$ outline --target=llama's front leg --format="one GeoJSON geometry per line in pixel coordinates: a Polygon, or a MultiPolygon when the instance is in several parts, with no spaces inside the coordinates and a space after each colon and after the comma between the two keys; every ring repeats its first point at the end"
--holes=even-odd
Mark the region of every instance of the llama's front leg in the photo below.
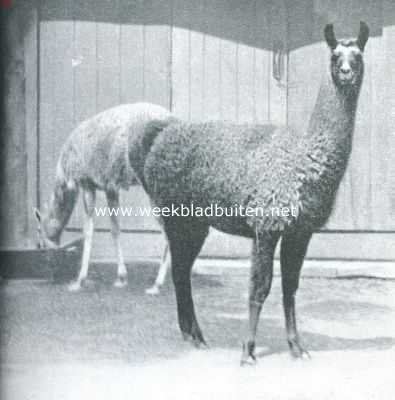
{"type": "MultiPolygon", "coordinates": [[[[114,287],[121,288],[126,287],[128,282],[127,277],[127,271],[124,260],[120,240],[120,233],[121,233],[119,221],[117,216],[113,212],[110,217],[111,221],[111,233],[113,240],[116,252],[117,260],[117,278],[114,283],[114,287]]],[[[114,191],[106,192],[107,201],[110,209],[119,209],[119,193],[114,191]]]]}
{"type": "Polygon", "coordinates": [[[287,339],[292,356],[296,358],[310,358],[309,354],[301,345],[297,329],[295,311],[295,296],[299,282],[300,273],[303,262],[311,236],[311,232],[294,232],[285,234],[282,239],[281,248],[281,267],[282,279],[283,303],[286,325],[287,339]]]}
{"type": "Polygon", "coordinates": [[[76,281],[71,283],[68,288],[71,291],[76,291],[80,290],[83,283],[86,280],[88,273],[90,256],[91,252],[94,227],[93,214],[96,198],[95,194],[95,190],[90,190],[84,189],[83,193],[83,197],[84,209],[86,214],[86,218],[83,229],[84,233],[84,244],[81,268],[78,277],[76,281]]]}
{"type": "Polygon", "coordinates": [[[168,244],[167,243],[162,257],[162,258],[157,277],[153,286],[145,290],[147,294],[155,295],[159,294],[160,290],[163,285],[165,281],[168,270],[171,268],[171,257],[168,244]]]}
{"type": "Polygon", "coordinates": [[[273,274],[273,257],[276,244],[278,240],[278,236],[273,236],[267,233],[254,239],[251,264],[249,296],[249,321],[247,338],[243,344],[243,351],[241,361],[241,365],[252,365],[256,363],[255,346],[256,336],[260,313],[264,302],[270,291],[273,274]]]}

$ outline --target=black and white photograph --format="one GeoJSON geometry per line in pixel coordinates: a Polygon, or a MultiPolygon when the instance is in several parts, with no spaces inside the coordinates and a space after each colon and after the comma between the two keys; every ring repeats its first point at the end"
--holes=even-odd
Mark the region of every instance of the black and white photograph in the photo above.
{"type": "Polygon", "coordinates": [[[0,399],[7,400],[395,400],[395,0],[0,0],[0,86],[2,97],[0,112],[0,399]]]}

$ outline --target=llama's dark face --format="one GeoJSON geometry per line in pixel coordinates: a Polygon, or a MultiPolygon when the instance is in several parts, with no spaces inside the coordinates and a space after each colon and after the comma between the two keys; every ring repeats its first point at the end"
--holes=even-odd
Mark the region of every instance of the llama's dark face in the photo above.
{"type": "Polygon", "coordinates": [[[359,79],[363,72],[363,61],[361,52],[354,42],[340,41],[337,46],[332,52],[331,61],[331,65],[332,75],[340,85],[355,85],[359,79]]]}
{"type": "Polygon", "coordinates": [[[338,41],[335,37],[332,24],[327,25],[325,29],[325,38],[331,50],[331,72],[334,82],[338,85],[344,87],[357,85],[362,81],[363,69],[363,52],[369,36],[369,29],[365,23],[361,22],[359,34],[357,40],[342,40],[338,41]]]}

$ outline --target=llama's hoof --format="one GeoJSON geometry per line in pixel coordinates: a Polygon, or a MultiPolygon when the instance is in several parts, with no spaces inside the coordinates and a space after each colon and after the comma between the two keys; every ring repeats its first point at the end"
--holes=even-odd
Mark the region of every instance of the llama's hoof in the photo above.
{"type": "Polygon", "coordinates": [[[311,357],[308,351],[304,349],[302,345],[298,341],[292,340],[294,341],[288,341],[290,349],[291,356],[295,359],[309,360],[312,358],[311,357]]]}
{"type": "Polygon", "coordinates": [[[82,288],[82,282],[80,281],[75,281],[71,283],[70,283],[67,288],[69,292],[77,292],[81,290],[82,288]]]}
{"type": "Polygon", "coordinates": [[[195,348],[200,349],[208,349],[209,347],[204,338],[202,332],[201,334],[200,328],[193,328],[191,332],[191,333],[182,332],[183,338],[186,341],[188,341],[192,343],[195,348]]]}
{"type": "Polygon", "coordinates": [[[126,276],[122,276],[117,278],[113,285],[116,288],[123,288],[127,286],[128,284],[127,278],[126,276]]]}
{"type": "Polygon", "coordinates": [[[243,343],[242,350],[242,355],[240,363],[240,366],[252,366],[256,365],[257,361],[255,354],[255,343],[251,341],[246,342],[248,343],[243,343]]]}
{"type": "Polygon", "coordinates": [[[154,284],[153,286],[145,290],[145,293],[151,295],[158,295],[160,292],[160,287],[154,284]]]}
{"type": "Polygon", "coordinates": [[[204,339],[205,338],[199,339],[201,338],[192,338],[192,343],[195,348],[201,350],[207,350],[210,348],[204,339]]]}

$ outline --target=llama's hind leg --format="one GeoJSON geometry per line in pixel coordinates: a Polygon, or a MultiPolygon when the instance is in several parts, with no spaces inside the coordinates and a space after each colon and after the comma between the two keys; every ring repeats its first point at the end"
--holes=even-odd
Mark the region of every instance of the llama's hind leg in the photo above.
{"type": "Polygon", "coordinates": [[[78,277],[76,281],[71,283],[68,288],[71,291],[77,291],[81,289],[81,287],[86,279],[88,274],[90,256],[91,252],[93,235],[94,230],[93,213],[96,200],[96,193],[94,189],[83,189],[83,199],[84,209],[86,214],[86,218],[83,229],[84,233],[84,243],[82,261],[81,268],[78,277]]]}
{"type": "Polygon", "coordinates": [[[273,261],[274,251],[280,235],[276,234],[266,233],[254,239],[251,263],[249,298],[249,322],[247,339],[243,344],[243,349],[241,365],[251,364],[255,364],[256,360],[255,353],[255,343],[260,313],[264,302],[270,291],[273,274],[273,261]]]}
{"type": "Polygon", "coordinates": [[[292,356],[296,358],[310,358],[309,354],[301,345],[297,329],[295,311],[295,295],[298,287],[300,274],[303,262],[311,236],[311,232],[295,232],[284,234],[281,245],[281,267],[282,281],[283,303],[286,325],[287,339],[292,356]]]}
{"type": "Polygon", "coordinates": [[[169,246],[171,254],[172,270],[172,276],[175,287],[179,326],[185,340],[191,340],[197,348],[206,344],[202,333],[196,318],[192,296],[191,281],[191,271],[193,263],[200,251],[208,232],[208,226],[195,220],[186,221],[179,218],[172,217],[165,220],[165,229],[169,242],[169,246]]]}
{"type": "Polygon", "coordinates": [[[160,290],[164,283],[166,278],[167,272],[170,270],[171,266],[171,258],[168,244],[167,243],[164,252],[162,256],[161,262],[157,276],[154,285],[146,290],[147,295],[148,294],[155,295],[159,294],[160,290]]]}
{"type": "MultiPolygon", "coordinates": [[[[114,213],[110,216],[111,222],[111,233],[116,251],[117,259],[117,278],[114,283],[114,287],[121,288],[127,286],[127,271],[124,260],[120,240],[120,226],[118,218],[114,213]]],[[[119,209],[119,193],[115,191],[107,191],[106,194],[108,205],[110,209],[119,209]]]]}

